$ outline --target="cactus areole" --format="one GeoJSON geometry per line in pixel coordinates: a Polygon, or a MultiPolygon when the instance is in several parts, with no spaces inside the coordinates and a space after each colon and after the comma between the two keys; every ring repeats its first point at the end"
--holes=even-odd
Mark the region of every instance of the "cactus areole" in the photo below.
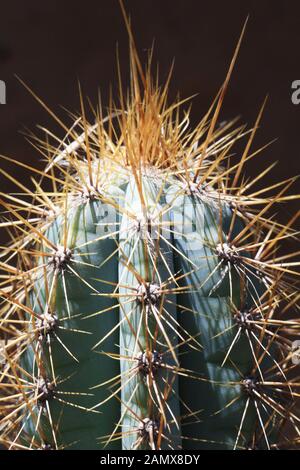
{"type": "Polygon", "coordinates": [[[281,226],[273,217],[273,206],[290,198],[284,194],[291,182],[271,185],[274,192],[253,189],[257,179],[243,178],[244,164],[260,152],[252,149],[252,141],[261,117],[261,111],[242,154],[232,156],[232,146],[246,135],[243,125],[235,130],[233,121],[220,126],[216,125],[228,78],[214,104],[195,129],[189,127],[189,112],[182,113],[182,103],[167,104],[168,82],[161,88],[151,80],[150,64],[144,72],[131,38],[131,86],[127,97],[120,92],[120,102],[103,117],[101,105],[95,112],[95,123],[88,122],[82,99],[82,111],[59,146],[50,140],[41,145],[41,153],[49,157],[43,172],[19,163],[36,174],[33,191],[14,179],[19,191],[1,198],[4,215],[1,226],[8,228],[12,240],[2,251],[1,302],[0,326],[7,339],[3,347],[0,387],[6,407],[0,408],[0,443],[10,449],[151,449],[273,449],[288,441],[291,448],[296,441],[285,436],[285,423],[296,432],[299,419],[294,408],[294,395],[298,382],[288,378],[293,365],[290,345],[299,324],[296,314],[287,313],[297,309],[296,262],[277,253],[279,241],[295,236],[290,223],[281,226]]]}

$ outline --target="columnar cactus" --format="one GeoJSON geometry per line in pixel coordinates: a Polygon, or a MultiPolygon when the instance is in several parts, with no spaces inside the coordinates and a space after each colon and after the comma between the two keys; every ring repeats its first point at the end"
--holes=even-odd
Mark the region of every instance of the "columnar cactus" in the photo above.
{"type": "Polygon", "coordinates": [[[59,144],[46,142],[39,144],[47,165],[43,172],[6,157],[7,161],[25,167],[38,175],[34,192],[1,169],[1,174],[13,180],[23,195],[2,195],[3,222],[11,237],[11,243],[1,250],[1,309],[2,349],[0,442],[8,449],[265,449],[297,446],[300,419],[294,404],[298,395],[297,364],[292,346],[300,327],[296,268],[299,263],[277,250],[283,239],[298,238],[291,226],[296,216],[285,226],[275,221],[272,212],[274,205],[297,197],[284,195],[294,179],[255,192],[253,186],[270,168],[252,180],[246,180],[242,175],[245,162],[259,153],[250,149],[260,118],[260,113],[242,155],[233,162],[231,155],[232,146],[247,134],[243,126],[233,130],[233,122],[217,127],[216,123],[229,75],[213,106],[194,130],[189,130],[189,112],[181,113],[181,102],[167,106],[168,83],[161,89],[151,80],[150,65],[143,71],[131,38],[131,89],[127,99],[121,94],[120,104],[112,107],[104,119],[100,105],[95,114],[95,124],[88,124],[84,108],[59,144]]]}

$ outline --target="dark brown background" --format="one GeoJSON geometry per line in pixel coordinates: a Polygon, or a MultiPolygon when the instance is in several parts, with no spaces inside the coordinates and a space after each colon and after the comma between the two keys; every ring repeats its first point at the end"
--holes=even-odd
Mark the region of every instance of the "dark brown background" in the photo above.
{"type": "MultiPolygon", "coordinates": [[[[159,62],[162,78],[166,77],[171,61],[175,56],[175,68],[170,93],[174,97],[178,89],[183,98],[198,92],[193,104],[192,117],[195,122],[203,115],[224,78],[232,54],[246,16],[250,14],[247,30],[225,102],[221,119],[229,119],[241,114],[241,121],[251,125],[266,94],[270,95],[260,131],[255,142],[257,147],[278,136],[278,141],[251,164],[248,171],[251,176],[274,160],[280,161],[270,180],[290,177],[300,172],[300,142],[299,135],[300,107],[291,103],[291,82],[300,78],[300,2],[253,1],[169,0],[125,0],[126,9],[131,15],[136,41],[142,57],[146,57],[146,51],[155,39],[155,60],[159,62]]],[[[104,105],[107,101],[110,82],[114,87],[116,75],[116,45],[118,41],[125,84],[128,77],[127,34],[117,0],[52,1],[44,2],[11,0],[0,5],[1,24],[0,33],[0,79],[5,80],[7,87],[7,104],[0,106],[0,152],[38,166],[40,157],[30,146],[19,132],[25,126],[35,131],[37,122],[57,132],[55,123],[14,77],[16,72],[61,118],[64,114],[60,104],[71,110],[79,110],[77,79],[82,83],[84,94],[95,100],[100,86],[104,105]]],[[[279,218],[285,219],[299,206],[297,202],[281,207],[279,218]]],[[[9,167],[18,178],[28,178],[24,171],[9,167]]],[[[12,190],[11,186],[1,177],[0,190],[12,190]]],[[[2,168],[9,166],[4,162],[0,162],[2,168]]]]}

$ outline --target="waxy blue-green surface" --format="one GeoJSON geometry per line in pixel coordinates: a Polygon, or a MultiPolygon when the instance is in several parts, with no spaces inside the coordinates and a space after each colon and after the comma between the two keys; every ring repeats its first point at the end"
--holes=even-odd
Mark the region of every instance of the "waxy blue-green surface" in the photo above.
{"type": "MultiPolygon", "coordinates": [[[[145,176],[142,181],[143,199],[134,178],[121,188],[120,211],[115,214],[120,232],[112,237],[103,237],[104,204],[100,201],[82,202],[79,206],[68,210],[67,225],[61,215],[47,232],[48,239],[57,245],[62,245],[65,225],[68,229],[67,245],[72,251],[73,260],[64,271],[68,308],[61,273],[53,290],[51,306],[64,330],[56,329],[56,334],[77,359],[73,359],[54,336],[51,337],[51,355],[57,381],[54,397],[49,403],[53,422],[57,424],[56,437],[58,446],[82,449],[99,449],[102,445],[99,438],[116,433],[121,439],[110,441],[107,448],[134,449],[139,438],[138,427],[144,418],[161,420],[158,395],[163,403],[167,423],[163,429],[161,448],[214,449],[246,447],[253,434],[258,419],[251,398],[238,441],[238,431],[248,398],[241,385],[242,380],[253,372],[254,359],[247,336],[242,332],[222,368],[222,363],[237,333],[233,310],[242,308],[245,300],[249,309],[257,301],[261,287],[255,276],[250,273],[247,291],[235,266],[226,272],[226,263],[221,263],[216,251],[216,244],[227,241],[233,213],[229,206],[205,195],[186,194],[177,183],[171,186],[145,176]],[[137,356],[146,348],[160,350],[169,369],[161,368],[155,378],[155,390],[137,370],[137,356]],[[136,300],[136,290],[141,281],[154,282],[169,290],[158,302],[156,315],[136,300]],[[157,225],[158,239],[141,237],[141,232],[135,228],[133,214],[142,214],[163,214],[163,222],[157,225]],[[119,387],[118,394],[97,409],[101,414],[62,404],[58,398],[89,409],[103,401],[119,387]],[[192,341],[183,342],[184,331],[201,344],[202,348],[191,348],[192,341]],[[113,382],[98,388],[94,386],[119,376],[117,387],[109,389],[113,382]],[[113,331],[97,348],[93,348],[109,331],[113,331]],[[169,236],[166,241],[161,236],[164,226],[169,236]],[[164,396],[167,383],[171,383],[171,390],[164,396]],[[115,354],[114,358],[109,357],[101,352],[115,354]],[[88,334],[69,330],[85,330],[88,334]],[[183,373],[185,369],[196,373],[183,373]],[[88,316],[101,311],[98,315],[88,316]]],[[[32,303],[36,312],[41,313],[45,306],[45,282],[42,275],[31,294],[32,303]]],[[[33,353],[30,347],[24,358],[25,370],[32,371],[33,353]]],[[[41,421],[46,434],[45,439],[54,442],[45,413],[41,421]]],[[[243,223],[236,217],[231,235],[231,239],[244,228],[243,223]]],[[[31,436],[34,432],[34,419],[29,416],[24,429],[31,436]]],[[[47,352],[45,362],[46,373],[51,375],[51,365],[47,352]]],[[[147,441],[143,440],[140,447],[148,448],[147,441]]],[[[50,286],[53,272],[47,277],[50,286]]],[[[49,352],[49,347],[45,344],[43,349],[49,352]]]]}

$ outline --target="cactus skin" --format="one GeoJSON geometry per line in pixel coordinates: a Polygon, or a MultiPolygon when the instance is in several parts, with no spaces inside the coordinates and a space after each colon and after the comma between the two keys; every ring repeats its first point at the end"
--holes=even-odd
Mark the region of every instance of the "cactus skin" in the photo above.
{"type": "MultiPolygon", "coordinates": [[[[137,357],[144,353],[155,351],[164,356],[170,367],[175,365],[168,347],[167,339],[172,338],[172,329],[166,323],[162,330],[159,326],[163,320],[164,315],[161,310],[166,301],[173,303],[168,310],[168,322],[172,324],[172,318],[176,319],[176,296],[172,294],[158,294],[157,302],[148,305],[132,297],[132,286],[143,290],[146,284],[142,285],[136,276],[154,288],[170,276],[169,272],[174,275],[173,260],[173,253],[166,243],[156,237],[154,240],[148,238],[147,216],[153,216],[150,211],[154,207],[155,213],[160,213],[163,206],[156,202],[158,187],[147,176],[143,180],[143,197],[147,207],[142,206],[137,185],[134,180],[128,183],[125,196],[125,209],[141,217],[140,230],[136,231],[132,219],[124,214],[120,228],[120,239],[121,261],[119,265],[119,283],[127,286],[119,289],[124,305],[120,310],[120,352],[121,356],[137,357]],[[168,267],[164,265],[163,258],[168,267]]],[[[129,385],[124,387],[121,395],[123,406],[124,419],[122,423],[124,433],[123,448],[130,449],[135,446],[136,436],[132,435],[126,436],[126,430],[139,426],[135,415],[157,420],[156,416],[149,416],[149,393],[148,389],[151,385],[147,376],[145,382],[138,375],[135,380],[130,381],[129,385]],[[132,411],[128,413],[128,402],[132,411]]],[[[167,401],[169,410],[164,411],[163,397],[156,399],[158,409],[162,408],[167,424],[180,414],[178,398],[178,381],[174,380],[172,384],[172,391],[167,401]]],[[[173,446],[177,447],[181,440],[180,428],[178,423],[173,423],[168,431],[173,446]]],[[[168,384],[168,373],[158,374],[154,373],[154,379],[157,383],[156,387],[162,392],[165,388],[164,381],[168,384]]],[[[121,360],[121,371],[126,378],[126,372],[133,367],[132,361],[121,360]]],[[[172,343],[172,348],[176,348],[176,339],[172,343]]],[[[174,353],[176,361],[178,356],[174,353]]],[[[140,445],[145,448],[144,443],[140,445]]],[[[154,408],[153,413],[157,413],[154,408]]]]}
{"type": "MultiPolygon", "coordinates": [[[[199,382],[191,384],[191,378],[183,381],[180,392],[181,398],[189,404],[190,408],[204,410],[200,417],[205,420],[205,426],[197,424],[187,426],[186,434],[191,437],[196,436],[201,440],[198,445],[192,442],[190,447],[187,440],[187,448],[218,448],[230,449],[234,447],[240,420],[248,397],[239,383],[241,379],[240,372],[245,376],[250,375],[253,360],[249,346],[244,335],[240,336],[230,356],[236,367],[235,368],[229,360],[220,368],[236,334],[235,324],[229,303],[230,281],[228,273],[223,280],[222,270],[215,270],[219,260],[211,246],[216,247],[220,241],[219,227],[222,226],[222,240],[226,241],[233,213],[226,206],[222,208],[222,220],[220,220],[220,211],[217,204],[193,194],[178,197],[173,206],[173,212],[178,211],[183,220],[198,220],[197,233],[191,241],[186,237],[175,238],[175,247],[197,266],[196,270],[188,275],[188,281],[191,285],[202,286],[195,292],[185,292],[178,298],[178,304],[196,313],[183,315],[184,328],[195,334],[200,331],[204,354],[200,357],[193,351],[186,351],[182,358],[182,366],[197,371],[201,375],[211,380],[207,382],[199,382]],[[236,382],[236,386],[227,387],[229,382],[236,382]],[[227,409],[226,405],[234,400],[234,404],[227,409]],[[193,395],[186,392],[193,386],[193,395]],[[224,410],[214,417],[215,410],[224,410]]],[[[244,436],[249,442],[255,426],[255,410],[248,410],[247,420],[243,427],[244,436]]],[[[232,275],[233,294],[232,300],[237,308],[241,308],[241,295],[239,278],[234,271],[232,275]]],[[[176,270],[189,273],[191,269],[190,264],[183,257],[177,256],[176,270]]],[[[232,234],[233,238],[244,227],[239,219],[235,224],[235,229],[232,234]]]]}
{"type": "MultiPolygon", "coordinates": [[[[110,435],[122,415],[123,440],[122,445],[124,449],[136,448],[137,433],[126,434],[126,430],[139,428],[137,417],[149,418],[149,383],[138,373],[133,381],[127,378],[141,352],[157,350],[165,355],[168,366],[189,369],[210,380],[205,382],[182,378],[170,382],[173,391],[167,401],[168,409],[161,408],[168,424],[181,415],[179,396],[183,403],[182,416],[187,404],[190,410],[205,410],[205,421],[189,425],[192,438],[211,440],[208,448],[214,448],[213,442],[217,440],[217,448],[229,448],[234,446],[240,418],[247,399],[246,395],[239,400],[236,405],[222,411],[215,417],[208,416],[221,410],[236,397],[243,395],[239,375],[232,365],[219,368],[236,332],[223,333],[218,339],[211,339],[232,325],[232,314],[228,304],[230,289],[227,275],[215,292],[210,295],[210,291],[221,281],[222,272],[218,271],[210,278],[219,260],[208,246],[217,246],[219,238],[218,227],[220,223],[217,206],[213,209],[199,197],[182,195],[181,187],[170,187],[168,195],[163,191],[158,205],[156,201],[159,188],[149,177],[143,177],[144,215],[160,214],[170,198],[170,216],[155,223],[162,233],[167,226],[174,228],[175,234],[180,232],[176,211],[180,212],[184,227],[188,227],[190,220],[197,221],[197,231],[189,242],[189,228],[186,235],[174,237],[172,241],[177,252],[151,232],[151,244],[147,235],[148,227],[143,227],[143,210],[137,185],[132,178],[124,191],[124,215],[120,214],[119,255],[110,256],[117,250],[114,238],[103,235],[101,221],[105,212],[101,201],[87,201],[67,211],[66,221],[60,216],[46,232],[47,239],[66,254],[70,249],[70,258],[62,267],[60,259],[54,264],[51,250],[42,244],[40,250],[50,254],[48,261],[49,280],[47,285],[44,274],[36,281],[31,298],[31,308],[42,316],[44,312],[63,320],[64,331],[58,333],[51,346],[51,362],[47,346],[42,346],[46,357],[41,357],[46,371],[43,379],[51,377],[51,365],[52,361],[57,384],[52,390],[56,398],[67,401],[71,398],[74,406],[68,406],[50,396],[48,401],[52,421],[59,424],[59,433],[52,433],[49,418],[42,417],[42,435],[56,447],[68,445],[77,449],[98,449],[99,429],[104,435],[110,435]],[[188,282],[193,286],[192,293],[185,286],[183,294],[177,295],[173,284],[167,283],[171,292],[149,307],[138,300],[139,279],[154,286],[165,283],[176,272],[188,273],[188,282]],[[99,382],[105,382],[118,374],[122,373],[121,410],[118,402],[112,399],[101,407],[101,413],[87,411],[105,401],[110,392],[103,387],[94,389],[96,376],[99,382]],[[196,337],[200,334],[203,353],[184,344],[185,352],[179,359],[174,338],[174,325],[178,334],[182,333],[180,327],[196,337]],[[92,351],[95,344],[95,331],[101,340],[101,349],[110,354],[120,354],[120,372],[118,362],[92,351]],[[122,298],[121,309],[110,309],[115,305],[112,284],[120,285],[118,292],[122,298]],[[183,313],[179,319],[180,309],[175,305],[182,305],[200,314],[196,315],[183,313]],[[126,215],[126,211],[141,218],[140,231],[136,230],[136,222],[126,215]],[[51,302],[46,301],[46,288],[50,292],[54,276],[53,297],[51,302]],[[163,326],[165,316],[170,325],[173,317],[178,324],[163,326]],[[171,343],[174,359],[170,353],[167,341],[171,343]],[[102,268],[98,268],[105,259],[110,259],[102,268]],[[90,332],[94,334],[79,334],[76,330],[90,332]],[[78,422],[82,423],[78,442],[78,422]],[[162,307],[167,310],[168,317],[161,311],[162,307]],[[63,350],[61,342],[71,351],[63,350]],[[71,260],[80,260],[83,264],[77,264],[71,260]],[[107,309],[108,313],[94,315],[107,309]],[[87,408],[85,412],[75,405],[87,408]],[[86,396],[87,391],[93,392],[91,396],[86,396]],[[186,385],[186,381],[192,382],[192,386],[186,385]],[[228,387],[230,381],[237,384],[228,387]],[[103,279],[110,283],[105,286],[103,279]],[[102,341],[110,330],[110,335],[102,341]]],[[[239,370],[247,376],[253,362],[250,349],[242,336],[236,346],[237,354],[232,358],[239,370]]],[[[188,442],[181,443],[180,421],[169,426],[165,447],[169,441],[173,448],[188,448],[188,442]]],[[[27,372],[34,370],[36,361],[34,350],[38,346],[35,341],[27,350],[22,365],[27,372]]],[[[243,432],[250,439],[255,426],[255,411],[249,410],[250,418],[244,425],[243,432]]],[[[24,432],[33,437],[38,412],[43,406],[41,398],[35,418],[26,420],[24,432]]],[[[238,307],[241,297],[239,280],[236,275],[232,280],[234,286],[233,301],[238,307]]],[[[157,388],[163,391],[168,378],[165,373],[157,379],[157,388]]],[[[223,225],[230,226],[232,212],[223,210],[223,225]]],[[[118,448],[116,442],[109,441],[108,448],[118,448]]],[[[148,448],[149,442],[141,442],[138,448],[148,448]]],[[[240,230],[244,226],[238,221],[237,225],[240,230]]]]}
{"type": "Polygon", "coordinates": [[[214,129],[224,94],[194,130],[188,130],[188,114],[180,119],[180,103],[167,107],[167,86],[161,90],[152,83],[149,66],[143,73],[134,45],[131,41],[131,93],[126,104],[121,91],[120,104],[103,120],[100,110],[93,126],[86,121],[84,107],[80,118],[70,131],[71,145],[58,155],[55,142],[49,149],[51,157],[45,170],[37,174],[52,184],[52,191],[43,190],[43,182],[35,182],[36,191],[32,192],[16,181],[17,187],[33,197],[29,205],[23,197],[2,196],[1,205],[14,219],[2,223],[12,234],[12,242],[2,253],[0,328],[10,340],[3,347],[4,365],[0,385],[9,408],[0,408],[0,443],[11,449],[249,449],[270,449],[282,446],[297,447],[298,419],[294,401],[300,384],[298,378],[290,380],[288,375],[295,372],[291,351],[292,341],[300,330],[296,262],[278,255],[277,246],[282,239],[297,236],[291,228],[296,216],[285,226],[275,222],[269,212],[276,203],[291,200],[284,193],[291,183],[279,184],[280,192],[271,197],[269,191],[248,193],[253,183],[243,183],[242,171],[249,152],[261,112],[239,163],[228,165],[232,145],[243,136],[243,128],[231,129],[232,123],[214,129]],[[296,438],[285,436],[284,421],[295,431],[296,438]]]}
{"type": "MultiPolygon", "coordinates": [[[[104,336],[118,323],[118,312],[114,308],[106,317],[104,322],[101,316],[89,316],[99,310],[111,308],[114,304],[113,298],[92,295],[93,291],[97,291],[98,283],[95,279],[104,277],[106,270],[109,270],[111,282],[117,281],[118,262],[113,256],[103,268],[97,268],[115,248],[114,238],[99,239],[99,229],[97,225],[103,216],[103,204],[99,201],[90,201],[84,204],[69,210],[67,224],[68,236],[66,243],[72,254],[72,258],[86,264],[69,263],[72,271],[67,266],[57,270],[58,274],[54,275],[54,268],[48,260],[49,277],[48,287],[43,274],[35,283],[30,306],[35,307],[35,312],[41,315],[46,313],[57,316],[57,325],[61,325],[64,329],[53,328],[57,336],[51,338],[51,357],[54,367],[54,373],[57,378],[57,398],[68,401],[88,409],[95,405],[95,400],[102,401],[107,397],[107,392],[102,388],[93,391],[93,396],[85,396],[95,384],[95,376],[104,381],[119,373],[118,364],[107,357],[90,352],[95,343],[93,332],[104,336]],[[51,302],[47,302],[46,285],[50,290],[54,276],[56,281],[53,288],[54,292],[51,302]],[[65,297],[64,282],[66,287],[67,297],[65,297]],[[67,395],[78,392],[78,396],[67,395]],[[68,348],[69,352],[64,349],[62,344],[68,348]],[[85,321],[81,317],[88,317],[85,321]]],[[[78,449],[98,449],[99,426],[107,434],[112,432],[112,423],[119,419],[120,411],[117,402],[103,408],[102,415],[98,413],[86,412],[85,423],[80,429],[80,440],[78,440],[78,424],[81,420],[83,411],[78,408],[65,406],[62,402],[51,399],[49,405],[53,422],[60,422],[56,440],[56,446],[74,445],[78,449]]],[[[63,246],[65,221],[60,216],[47,231],[48,239],[57,246],[63,246]]],[[[34,369],[36,361],[34,351],[37,346],[37,341],[33,341],[32,345],[28,347],[24,361],[28,372],[34,369]]],[[[42,359],[46,365],[45,377],[52,379],[49,347],[45,338],[43,338],[43,351],[46,357],[42,359]]],[[[104,345],[113,353],[117,352],[118,334],[116,333],[107,338],[104,345]]],[[[48,419],[43,419],[43,430],[47,442],[53,442],[54,438],[51,432],[48,419]]],[[[28,434],[32,434],[33,424],[29,419],[26,425],[29,425],[28,434]]],[[[110,288],[102,285],[101,293],[109,292],[110,288]]],[[[50,249],[42,245],[41,250],[51,254],[50,249]]],[[[111,444],[110,448],[116,448],[116,444],[111,444]]]]}

